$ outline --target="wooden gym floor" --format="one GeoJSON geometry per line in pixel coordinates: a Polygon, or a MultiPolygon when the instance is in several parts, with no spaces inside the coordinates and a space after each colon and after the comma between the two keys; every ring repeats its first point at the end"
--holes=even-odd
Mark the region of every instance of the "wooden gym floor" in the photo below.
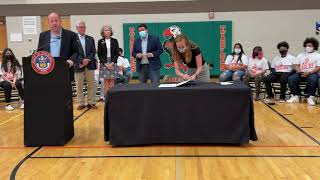
{"type": "MultiPolygon", "coordinates": [[[[296,104],[280,104],[268,106],[260,101],[254,103],[256,128],[259,140],[242,146],[217,146],[203,145],[199,146],[183,145],[169,145],[134,147],[121,147],[113,148],[104,142],[103,135],[103,103],[99,102],[97,110],[87,109],[80,111],[74,109],[75,121],[75,136],[65,147],[23,147],[23,111],[17,109],[12,112],[6,112],[1,103],[0,112],[0,180],[11,179],[93,179],[119,180],[142,179],[176,180],[219,179],[295,179],[299,180],[306,179],[320,179],[320,105],[309,107],[306,103],[296,104]]],[[[75,102],[74,108],[78,107],[75,102]]],[[[19,106],[16,102],[14,106],[19,106]]]]}

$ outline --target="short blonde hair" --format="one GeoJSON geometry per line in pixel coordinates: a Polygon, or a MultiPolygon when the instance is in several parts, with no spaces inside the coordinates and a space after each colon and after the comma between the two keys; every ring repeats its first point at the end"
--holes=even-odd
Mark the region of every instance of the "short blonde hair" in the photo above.
{"type": "Polygon", "coordinates": [[[104,35],[104,29],[106,28],[110,29],[111,33],[111,36],[113,36],[113,32],[112,27],[108,25],[104,25],[101,29],[100,34],[102,38],[106,37],[104,35]]]}

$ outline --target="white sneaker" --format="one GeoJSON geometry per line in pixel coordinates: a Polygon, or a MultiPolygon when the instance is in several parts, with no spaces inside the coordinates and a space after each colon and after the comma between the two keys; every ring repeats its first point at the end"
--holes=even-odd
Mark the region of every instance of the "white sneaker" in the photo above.
{"type": "Polygon", "coordinates": [[[24,109],[24,103],[21,103],[20,109],[24,109]]]}
{"type": "Polygon", "coordinates": [[[308,105],[313,106],[315,106],[314,96],[310,96],[307,100],[308,105]]]}
{"type": "Polygon", "coordinates": [[[299,96],[295,95],[291,95],[290,99],[286,101],[288,102],[286,103],[299,103],[299,96]]]}
{"type": "Polygon", "coordinates": [[[99,100],[100,101],[104,102],[105,100],[105,99],[102,95],[99,100]]]}
{"type": "Polygon", "coordinates": [[[14,109],[10,104],[8,105],[6,105],[5,108],[7,111],[13,111],[14,109]]]}
{"type": "Polygon", "coordinates": [[[272,99],[268,97],[263,100],[265,103],[270,105],[274,105],[275,103],[273,97],[272,99]]]}

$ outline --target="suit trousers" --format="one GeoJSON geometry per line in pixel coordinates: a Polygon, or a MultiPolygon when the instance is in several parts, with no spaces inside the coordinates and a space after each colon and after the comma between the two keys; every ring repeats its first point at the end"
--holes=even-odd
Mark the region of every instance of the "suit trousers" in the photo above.
{"type": "Polygon", "coordinates": [[[94,78],[94,70],[88,70],[86,67],[84,71],[85,72],[76,72],[75,75],[75,79],[77,95],[79,105],[85,105],[85,100],[83,90],[83,86],[84,80],[86,80],[87,86],[87,103],[91,105],[95,104],[95,87],[96,89],[94,78]]]}

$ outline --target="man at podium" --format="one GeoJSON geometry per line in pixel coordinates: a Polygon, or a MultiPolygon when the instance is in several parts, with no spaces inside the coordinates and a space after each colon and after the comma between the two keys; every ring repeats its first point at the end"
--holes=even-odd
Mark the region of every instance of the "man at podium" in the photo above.
{"type": "Polygon", "coordinates": [[[70,141],[74,135],[72,90],[70,81],[73,74],[72,69],[78,53],[78,47],[75,33],[64,29],[61,26],[61,20],[59,14],[55,13],[48,14],[48,22],[51,29],[41,33],[39,39],[38,47],[37,51],[46,51],[36,53],[31,57],[23,57],[23,66],[25,81],[24,85],[25,101],[24,124],[24,144],[27,146],[42,146],[46,145],[53,146],[57,146],[64,145],[70,141]],[[52,55],[49,57],[49,53],[52,55]],[[66,65],[68,64],[70,68],[66,65]]]}
{"type": "MultiPolygon", "coordinates": [[[[38,47],[37,51],[45,51],[50,52],[53,57],[61,57],[61,58],[66,60],[69,65],[70,69],[72,67],[77,56],[77,52],[78,48],[77,45],[76,34],[73,32],[62,28],[61,25],[61,19],[59,14],[54,12],[53,12],[48,15],[48,22],[50,29],[50,30],[41,33],[39,37],[38,47]]],[[[71,69],[70,75],[72,75],[71,82],[73,79],[73,70],[71,69]]]]}

